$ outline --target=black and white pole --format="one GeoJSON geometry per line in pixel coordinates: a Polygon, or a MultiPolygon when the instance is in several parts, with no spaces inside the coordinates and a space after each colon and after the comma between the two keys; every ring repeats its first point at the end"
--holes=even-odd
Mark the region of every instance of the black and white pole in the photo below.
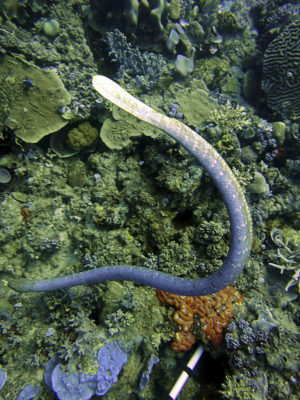
{"type": "Polygon", "coordinates": [[[175,400],[179,394],[186,382],[189,377],[189,372],[192,372],[202,355],[204,351],[203,345],[199,345],[197,349],[195,351],[187,364],[187,371],[183,370],[176,382],[171,390],[169,394],[170,399],[175,400]]]}

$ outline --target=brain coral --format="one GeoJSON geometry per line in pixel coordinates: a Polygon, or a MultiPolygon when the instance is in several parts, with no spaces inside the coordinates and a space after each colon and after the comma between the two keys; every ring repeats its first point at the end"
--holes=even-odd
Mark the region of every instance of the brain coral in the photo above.
{"type": "Polygon", "coordinates": [[[94,127],[87,121],[85,121],[69,131],[67,139],[67,143],[70,147],[72,149],[76,151],[79,151],[85,147],[87,147],[93,144],[96,140],[98,136],[98,130],[94,127]]]}
{"type": "Polygon", "coordinates": [[[300,120],[300,18],[289,25],[270,43],[265,52],[263,62],[263,77],[262,86],[267,96],[267,100],[269,107],[277,111],[285,118],[290,118],[294,120],[300,120]]]}

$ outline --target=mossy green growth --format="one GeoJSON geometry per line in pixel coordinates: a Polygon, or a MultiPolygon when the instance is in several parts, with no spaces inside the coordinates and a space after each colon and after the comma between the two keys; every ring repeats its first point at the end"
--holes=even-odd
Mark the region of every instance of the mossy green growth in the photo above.
{"type": "Polygon", "coordinates": [[[26,61],[20,57],[6,55],[0,59],[0,80],[1,84],[0,93],[0,129],[6,126],[13,131],[16,136],[28,143],[35,143],[39,141],[48,134],[58,131],[68,123],[59,113],[59,109],[71,103],[71,97],[56,72],[51,70],[43,70],[33,64],[26,61]]]}
{"type": "Polygon", "coordinates": [[[236,17],[230,10],[225,10],[227,11],[220,12],[218,16],[218,29],[220,33],[229,34],[236,33],[238,30],[242,29],[241,28],[236,17]]]}
{"type": "Polygon", "coordinates": [[[96,140],[98,136],[98,130],[94,127],[87,121],[85,121],[69,131],[67,138],[67,143],[70,147],[72,149],[76,151],[79,151],[86,147],[87,147],[93,144],[96,140]]]}

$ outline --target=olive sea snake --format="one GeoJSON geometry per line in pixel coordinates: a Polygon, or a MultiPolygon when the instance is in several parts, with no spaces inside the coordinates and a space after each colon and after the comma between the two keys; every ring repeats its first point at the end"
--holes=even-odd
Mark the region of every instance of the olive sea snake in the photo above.
{"type": "Polygon", "coordinates": [[[179,143],[203,166],[219,190],[229,213],[231,235],[229,252],[222,266],[213,274],[207,277],[199,279],[184,279],[142,267],[128,266],[124,265],[118,266],[107,266],[71,275],[45,280],[7,279],[8,286],[17,291],[23,292],[36,291],[48,291],[80,285],[92,284],[104,281],[118,280],[127,280],[177,294],[182,295],[197,296],[210,294],[220,290],[229,285],[236,279],[241,272],[249,256],[252,239],[252,226],[250,212],[243,191],[233,173],[218,152],[198,134],[178,120],[162,115],[132,96],[117,84],[105,76],[99,75],[93,77],[93,87],[105,98],[136,117],[162,130],[179,143]]]}

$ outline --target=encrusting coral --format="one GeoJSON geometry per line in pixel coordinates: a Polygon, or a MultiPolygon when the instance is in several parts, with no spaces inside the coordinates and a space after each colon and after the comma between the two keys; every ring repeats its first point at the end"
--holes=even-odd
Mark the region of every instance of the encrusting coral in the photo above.
{"type": "Polygon", "coordinates": [[[180,325],[180,330],[175,335],[175,339],[171,345],[172,349],[176,352],[185,351],[189,350],[195,342],[196,337],[191,331],[194,321],[194,315],[198,315],[202,323],[202,330],[204,331],[206,339],[210,340],[215,348],[221,344],[223,339],[222,332],[224,328],[228,326],[229,322],[233,316],[233,304],[243,302],[244,298],[234,287],[229,286],[212,295],[202,296],[181,296],[159,290],[157,290],[157,296],[161,303],[166,303],[175,307],[176,311],[173,315],[173,321],[180,325]]]}

